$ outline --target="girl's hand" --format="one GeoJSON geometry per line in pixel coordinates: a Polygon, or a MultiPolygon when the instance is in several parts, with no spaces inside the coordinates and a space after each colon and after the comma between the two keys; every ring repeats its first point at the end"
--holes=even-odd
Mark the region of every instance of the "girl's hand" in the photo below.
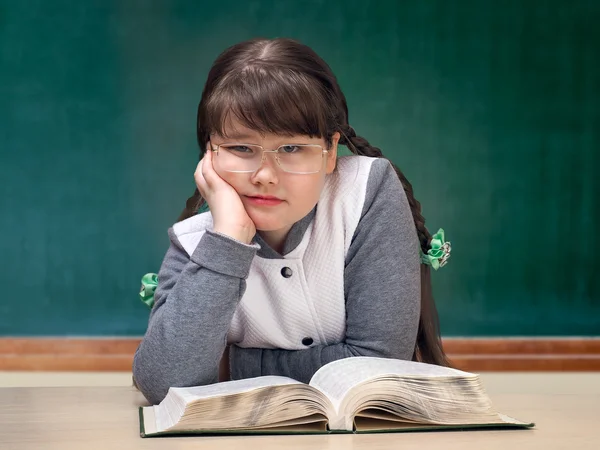
{"type": "Polygon", "coordinates": [[[231,237],[244,243],[249,244],[256,233],[256,229],[254,224],[248,215],[238,194],[231,185],[230,185],[215,172],[212,161],[212,151],[209,148],[198,165],[194,174],[194,178],[197,186],[202,196],[208,203],[213,219],[214,231],[231,237]]]}

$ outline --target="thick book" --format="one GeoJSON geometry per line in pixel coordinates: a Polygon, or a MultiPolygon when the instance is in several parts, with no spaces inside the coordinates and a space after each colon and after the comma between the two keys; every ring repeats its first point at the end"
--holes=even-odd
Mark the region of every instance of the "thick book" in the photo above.
{"type": "Polygon", "coordinates": [[[520,421],[498,413],[493,408],[478,375],[450,368],[417,362],[369,357],[353,357],[335,361],[324,366],[316,372],[308,385],[286,377],[268,376],[225,382],[200,387],[170,388],[164,400],[157,406],[141,407],[139,411],[141,437],[148,437],[179,434],[254,434],[367,433],[488,428],[531,428],[535,424],[520,421]]]}

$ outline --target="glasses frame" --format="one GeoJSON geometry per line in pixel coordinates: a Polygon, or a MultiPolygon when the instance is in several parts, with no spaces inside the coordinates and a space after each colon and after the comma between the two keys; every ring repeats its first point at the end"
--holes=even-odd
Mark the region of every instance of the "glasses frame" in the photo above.
{"type": "Polygon", "coordinates": [[[280,149],[283,147],[292,145],[302,147],[319,147],[321,150],[321,164],[323,161],[323,155],[324,155],[330,152],[318,144],[283,144],[273,150],[267,150],[262,146],[257,144],[239,143],[225,143],[216,145],[211,143],[211,151],[218,155],[219,151],[222,146],[250,146],[259,148],[262,150],[260,163],[255,170],[232,170],[222,169],[231,173],[254,173],[261,168],[266,159],[265,153],[273,153],[278,166],[283,172],[293,174],[299,174],[299,175],[319,173],[322,169],[322,164],[319,170],[307,172],[301,172],[287,171],[282,165],[279,159],[280,149]]]}

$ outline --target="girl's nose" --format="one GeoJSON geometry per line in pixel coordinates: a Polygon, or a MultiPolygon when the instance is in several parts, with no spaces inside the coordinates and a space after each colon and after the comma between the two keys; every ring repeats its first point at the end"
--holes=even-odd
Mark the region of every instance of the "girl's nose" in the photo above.
{"type": "Polygon", "coordinates": [[[278,164],[276,160],[276,152],[263,152],[261,164],[257,170],[252,174],[251,178],[253,182],[259,182],[265,184],[276,184],[278,181],[278,174],[277,176],[278,168],[278,164]]]}

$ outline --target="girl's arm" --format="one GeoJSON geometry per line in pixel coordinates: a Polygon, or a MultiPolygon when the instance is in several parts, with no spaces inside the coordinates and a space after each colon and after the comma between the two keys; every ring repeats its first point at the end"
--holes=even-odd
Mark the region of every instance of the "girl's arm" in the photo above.
{"type": "Polygon", "coordinates": [[[302,350],[278,350],[230,347],[231,378],[235,379],[274,374],[292,377],[306,383],[320,367],[334,360],[352,356],[373,356],[403,359],[411,359],[415,346],[420,310],[420,267],[419,246],[412,214],[402,186],[388,160],[381,159],[374,162],[371,170],[362,216],[347,255],[344,275],[346,306],[346,336],[344,342],[328,345],[318,345],[302,350]]]}
{"type": "Polygon", "coordinates": [[[227,335],[233,315],[245,289],[245,284],[257,247],[244,244],[226,236],[208,231],[203,236],[193,254],[189,257],[171,228],[169,234],[171,242],[158,275],[159,281],[155,294],[155,304],[152,310],[147,331],[134,357],[133,374],[137,386],[149,401],[154,404],[162,400],[171,386],[179,387],[208,384],[218,381],[220,361],[225,352],[227,335]]]}

